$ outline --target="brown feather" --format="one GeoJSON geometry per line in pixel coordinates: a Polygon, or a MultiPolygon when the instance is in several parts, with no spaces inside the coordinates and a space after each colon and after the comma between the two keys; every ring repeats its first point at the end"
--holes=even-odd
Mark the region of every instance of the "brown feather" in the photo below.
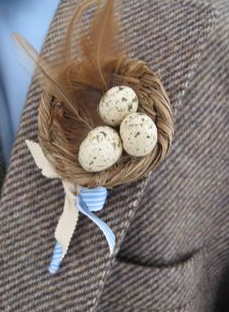
{"type": "Polygon", "coordinates": [[[103,93],[110,87],[117,68],[117,59],[121,60],[124,55],[119,39],[119,22],[115,13],[115,0],[85,0],[80,2],[72,16],[63,39],[56,48],[55,57],[48,64],[44,61],[27,41],[18,34],[14,35],[14,39],[37,65],[41,85],[43,89],[60,102],[64,111],[68,111],[67,115],[73,114],[78,121],[86,126],[88,130],[102,123],[97,111],[97,105],[103,93]]]}

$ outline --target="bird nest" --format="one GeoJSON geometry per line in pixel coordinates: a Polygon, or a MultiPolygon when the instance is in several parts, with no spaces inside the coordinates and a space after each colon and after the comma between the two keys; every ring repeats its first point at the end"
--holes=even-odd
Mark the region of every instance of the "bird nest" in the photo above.
{"type": "MultiPolygon", "coordinates": [[[[109,88],[119,85],[125,85],[131,87],[137,94],[139,101],[139,106],[138,111],[147,114],[156,124],[158,135],[158,140],[156,145],[152,152],[148,155],[143,157],[132,157],[123,151],[122,155],[118,162],[108,169],[101,172],[95,173],[85,171],[80,165],[78,159],[79,146],[90,130],[99,125],[105,125],[98,115],[98,104],[105,90],[89,89],[85,86],[85,94],[90,94],[93,99],[89,101],[87,112],[82,104],[76,107],[77,113],[76,115],[69,107],[65,106],[46,91],[43,93],[39,108],[38,122],[39,128],[38,134],[39,142],[44,153],[57,172],[63,179],[82,186],[90,188],[100,186],[111,188],[118,185],[135,181],[151,171],[164,159],[170,148],[172,141],[174,132],[172,115],[169,98],[158,75],[152,71],[146,63],[138,60],[123,58],[121,61],[117,59],[112,61],[112,65],[114,69],[112,77],[109,81],[109,88]]],[[[82,94],[82,102],[85,106],[85,98],[82,94]]]]}

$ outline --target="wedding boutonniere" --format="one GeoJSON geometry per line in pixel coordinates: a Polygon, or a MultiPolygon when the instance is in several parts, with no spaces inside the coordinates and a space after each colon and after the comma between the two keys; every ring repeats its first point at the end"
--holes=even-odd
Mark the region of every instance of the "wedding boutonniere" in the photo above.
{"type": "Polygon", "coordinates": [[[65,195],[65,201],[63,211],[56,228],[55,234],[56,242],[51,262],[49,268],[50,273],[56,273],[66,253],[77,223],[79,212],[90,218],[105,234],[111,254],[115,247],[115,236],[112,230],[105,222],[96,216],[96,212],[102,209],[105,205],[109,189],[121,184],[134,182],[151,171],[162,161],[169,151],[174,134],[172,113],[168,96],[158,75],[151,69],[149,64],[141,60],[130,58],[121,38],[123,31],[121,27],[121,6],[115,6],[114,0],[101,1],[97,0],[87,0],[81,2],[76,9],[67,27],[62,41],[57,44],[54,57],[47,62],[41,58],[26,40],[18,35],[14,35],[15,39],[26,52],[37,67],[37,75],[43,91],[38,111],[38,143],[26,139],[27,145],[36,163],[45,177],[61,179],[65,195]]]}

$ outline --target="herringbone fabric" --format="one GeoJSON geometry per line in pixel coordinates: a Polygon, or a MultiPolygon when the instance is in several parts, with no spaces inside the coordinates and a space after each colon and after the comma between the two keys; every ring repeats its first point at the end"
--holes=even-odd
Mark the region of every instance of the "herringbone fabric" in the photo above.
{"type": "MultiPolygon", "coordinates": [[[[3,264],[1,271],[2,311],[48,311],[149,312],[153,311],[216,312],[226,311],[227,298],[222,291],[227,288],[223,282],[227,269],[229,245],[228,180],[228,139],[228,64],[228,38],[229,6],[226,1],[217,1],[213,4],[194,0],[125,0],[123,5],[125,31],[133,47],[132,56],[146,61],[161,74],[163,82],[170,96],[175,116],[175,140],[169,157],[148,177],[136,183],[113,189],[103,212],[98,213],[116,233],[117,247],[111,258],[104,238],[100,232],[89,220],[81,217],[62,267],[57,276],[50,276],[47,270],[54,244],[54,230],[63,205],[63,192],[59,182],[45,179],[36,168],[24,142],[25,139],[37,139],[37,109],[40,97],[40,90],[34,82],[31,86],[4,186],[0,206],[0,235],[3,264]]],[[[64,0],[60,5],[50,29],[42,54],[47,59],[52,58],[54,44],[62,35],[67,22],[77,1],[64,0]]]]}

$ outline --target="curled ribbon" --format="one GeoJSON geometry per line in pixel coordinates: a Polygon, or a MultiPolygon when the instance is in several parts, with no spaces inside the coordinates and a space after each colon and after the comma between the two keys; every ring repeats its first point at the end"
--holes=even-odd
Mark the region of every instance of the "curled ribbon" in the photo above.
{"type": "MultiPolygon", "coordinates": [[[[101,229],[105,236],[109,245],[110,253],[113,252],[115,245],[115,235],[108,225],[94,214],[92,213],[103,209],[107,196],[107,189],[103,187],[99,187],[92,189],[87,189],[69,182],[62,180],[65,193],[65,198],[63,211],[58,222],[55,232],[56,243],[54,249],[52,259],[49,268],[49,272],[53,274],[57,272],[62,260],[66,254],[78,220],[79,211],[90,219],[101,229]]],[[[57,178],[61,179],[61,177],[56,173],[54,168],[45,156],[39,144],[29,140],[25,141],[33,157],[37,167],[41,169],[43,175],[49,178],[57,178]]]]}

